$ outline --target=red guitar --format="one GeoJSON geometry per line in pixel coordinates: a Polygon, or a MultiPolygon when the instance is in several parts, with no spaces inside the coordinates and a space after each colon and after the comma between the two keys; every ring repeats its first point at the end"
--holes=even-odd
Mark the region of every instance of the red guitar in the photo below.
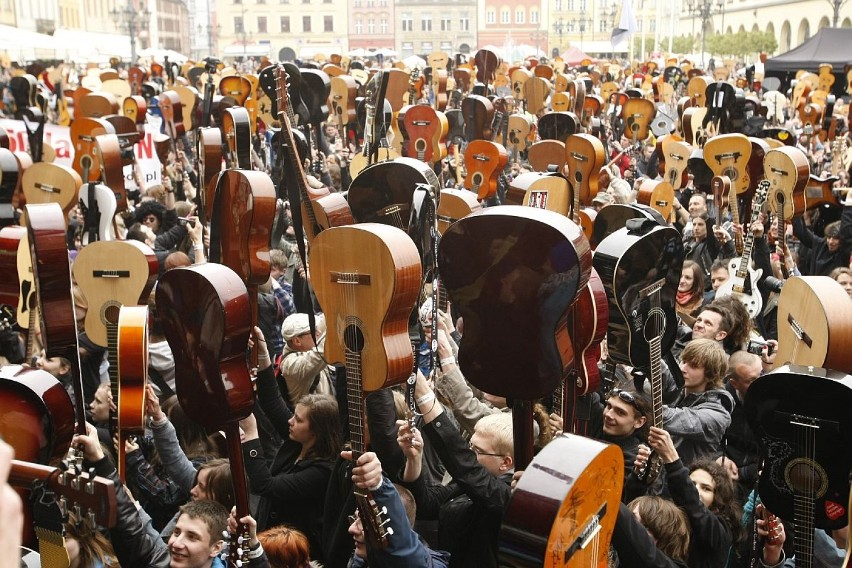
{"type": "Polygon", "coordinates": [[[145,427],[144,402],[148,373],[148,305],[144,306],[122,306],[118,317],[117,344],[116,360],[118,365],[118,373],[119,380],[118,397],[115,403],[118,409],[117,416],[119,438],[117,467],[120,478],[125,481],[125,442],[128,436],[134,433],[142,433],[145,427]]]}
{"type": "Polygon", "coordinates": [[[414,105],[407,109],[403,120],[405,130],[409,140],[407,156],[432,164],[446,157],[447,153],[446,141],[449,128],[449,123],[443,112],[437,111],[429,105],[414,105]]]}
{"type": "MultiPolygon", "coordinates": [[[[239,428],[239,421],[251,413],[254,401],[251,378],[245,356],[251,325],[248,294],[244,283],[234,271],[220,264],[209,263],[167,271],[160,280],[156,292],[156,301],[166,337],[175,355],[177,396],[188,417],[210,431],[224,430],[226,436],[238,519],[250,514],[239,428]]],[[[242,552],[248,552],[248,528],[240,524],[237,535],[232,535],[229,553],[229,566],[235,567],[242,552]]]]}
{"type": "Polygon", "coordinates": [[[469,143],[465,152],[465,166],[467,173],[464,183],[464,187],[476,193],[480,200],[491,198],[496,194],[498,179],[508,161],[508,156],[504,147],[498,143],[486,140],[474,140],[469,143]]]}

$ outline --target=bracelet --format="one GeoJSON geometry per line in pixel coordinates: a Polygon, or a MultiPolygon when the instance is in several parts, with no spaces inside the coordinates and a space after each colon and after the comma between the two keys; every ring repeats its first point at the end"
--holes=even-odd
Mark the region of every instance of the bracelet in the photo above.
{"type": "Polygon", "coordinates": [[[369,491],[374,492],[380,489],[382,486],[384,482],[384,477],[382,474],[382,477],[379,482],[376,486],[372,488],[368,488],[369,491]]]}
{"type": "Polygon", "coordinates": [[[440,364],[442,367],[446,365],[455,365],[456,361],[455,357],[451,356],[440,359],[440,364]]]}
{"type": "Polygon", "coordinates": [[[203,250],[204,248],[204,247],[203,243],[197,243],[193,245],[193,248],[197,250],[203,250]]]}
{"type": "Polygon", "coordinates": [[[415,400],[418,405],[422,405],[426,403],[435,399],[436,398],[434,392],[430,391],[430,392],[423,396],[415,400]]]}

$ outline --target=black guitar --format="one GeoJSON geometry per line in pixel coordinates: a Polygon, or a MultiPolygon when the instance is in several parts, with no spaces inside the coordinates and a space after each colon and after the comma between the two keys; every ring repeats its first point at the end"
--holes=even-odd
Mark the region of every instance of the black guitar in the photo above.
{"type": "Polygon", "coordinates": [[[707,102],[707,113],[703,121],[703,126],[709,137],[718,134],[730,133],[730,113],[736,98],[736,91],[732,85],[723,81],[718,81],[707,86],[705,92],[705,99],[707,102]]]}
{"type": "Polygon", "coordinates": [[[566,142],[570,135],[578,133],[580,128],[580,121],[578,117],[575,113],[567,111],[560,111],[556,112],[550,112],[541,116],[538,121],[538,129],[539,135],[542,140],[556,140],[566,142]]]}
{"type": "Polygon", "coordinates": [[[852,375],[819,368],[789,365],[778,368],[754,381],[747,391],[745,402],[746,417],[760,444],[764,466],[758,484],[760,498],[769,510],[780,517],[792,522],[795,530],[796,567],[812,567],[814,527],[831,530],[846,526],[848,520],[846,508],[849,498],[849,475],[852,465],[852,375]]]}

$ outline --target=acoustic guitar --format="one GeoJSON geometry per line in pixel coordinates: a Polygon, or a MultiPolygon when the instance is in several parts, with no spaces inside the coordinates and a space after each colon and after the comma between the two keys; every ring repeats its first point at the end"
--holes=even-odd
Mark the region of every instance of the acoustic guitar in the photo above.
{"type": "Polygon", "coordinates": [[[550,568],[557,567],[606,566],[609,553],[609,544],[618,514],[622,490],[623,456],[617,447],[580,436],[562,434],[554,439],[539,452],[518,482],[504,515],[499,539],[499,561],[501,566],[522,567],[542,566],[550,568]]]}
{"type": "Polygon", "coordinates": [[[791,221],[794,216],[803,214],[807,207],[805,188],[810,178],[810,163],[804,152],[796,147],[785,146],[771,150],[764,156],[764,166],[765,178],[770,184],[768,201],[770,209],[774,214],[780,216],[787,221],[791,221]]]}
{"type": "Polygon", "coordinates": [[[653,102],[647,99],[641,98],[629,98],[622,104],[621,118],[626,122],[625,135],[634,142],[647,139],[650,133],[649,127],[656,114],[656,108],[653,102]]]}
{"type": "Polygon", "coordinates": [[[222,117],[222,133],[228,147],[230,156],[230,162],[235,169],[252,170],[251,149],[251,123],[248,111],[242,107],[231,107],[224,110],[222,117]]]}
{"type": "Polygon", "coordinates": [[[219,82],[219,93],[223,96],[228,96],[233,97],[236,101],[238,106],[243,106],[245,102],[252,94],[252,84],[250,80],[244,76],[240,75],[233,75],[222,77],[219,82]]]}
{"type": "Polygon", "coordinates": [[[118,391],[118,398],[114,401],[117,407],[118,454],[117,467],[120,479],[124,482],[126,465],[125,441],[130,435],[143,433],[145,428],[145,396],[148,374],[148,305],[143,306],[121,306],[118,318],[116,360],[118,367],[117,374],[119,378],[118,391]]]}
{"type": "Polygon", "coordinates": [[[751,182],[749,172],[747,168],[752,153],[752,144],[746,135],[734,133],[718,135],[706,141],[704,145],[704,160],[714,175],[730,177],[738,195],[746,193],[751,189],[751,182]]]}
{"type": "MultiPolygon", "coordinates": [[[[754,240],[754,234],[750,229],[744,239],[743,250],[740,258],[733,259],[728,262],[728,270],[731,277],[719,287],[716,293],[716,297],[720,298],[732,295],[744,304],[752,319],[762,312],[763,304],[762,296],[757,287],[757,283],[763,273],[762,269],[754,269],[751,265],[751,259],[754,240]]],[[[769,182],[762,181],[755,192],[751,217],[748,227],[754,226],[759,221],[759,216],[762,208],[767,199],[769,190],[769,182]]]]}
{"type": "Polygon", "coordinates": [[[575,300],[578,290],[588,284],[591,267],[591,251],[579,227],[564,216],[551,211],[522,206],[504,206],[482,209],[454,223],[443,234],[439,248],[439,262],[444,283],[452,303],[465,318],[466,338],[459,353],[459,363],[467,380],[487,392],[529,400],[546,395],[554,390],[567,374],[574,355],[566,324],[570,304],[575,300]]]}
{"type": "Polygon", "coordinates": [[[510,183],[510,192],[523,192],[522,205],[542,209],[547,209],[565,216],[569,216],[572,200],[572,194],[569,182],[564,176],[558,173],[524,172],[515,177],[510,183]]]}
{"type": "Polygon", "coordinates": [[[583,133],[570,136],[566,143],[566,165],[570,176],[569,180],[572,186],[573,201],[571,218],[581,227],[587,239],[591,238],[594,220],[597,213],[594,209],[585,206],[590,205],[592,200],[599,190],[599,172],[605,161],[605,152],[602,142],[592,135],[583,133]]]}
{"type": "Polygon", "coordinates": [[[433,194],[437,192],[440,185],[436,176],[428,164],[413,158],[406,157],[373,164],[364,169],[351,182],[348,194],[348,201],[354,218],[358,223],[373,222],[391,225],[402,230],[408,231],[414,192],[418,185],[425,184],[432,188],[433,194]]]}
{"type": "Polygon", "coordinates": [[[665,172],[662,177],[676,190],[684,188],[688,181],[688,161],[692,151],[690,145],[673,135],[667,135],[662,138],[660,142],[661,144],[662,158],[665,164],[665,172]]]}
{"type": "MultiPolygon", "coordinates": [[[[249,502],[238,421],[251,414],[254,403],[254,393],[246,358],[246,352],[251,326],[248,294],[242,279],[228,267],[213,263],[169,270],[160,279],[156,292],[156,302],[166,338],[174,351],[176,386],[178,400],[188,417],[210,431],[225,431],[238,520],[250,513],[249,502]]],[[[241,556],[248,552],[248,528],[239,523],[236,534],[231,535],[228,566],[236,567],[241,556]]]]}
{"type": "Polygon", "coordinates": [[[480,200],[488,199],[496,195],[498,179],[508,161],[508,156],[504,147],[494,141],[477,139],[468,143],[464,157],[467,174],[464,183],[464,187],[476,193],[480,200]]]}
{"type": "Polygon", "coordinates": [[[649,206],[658,211],[663,218],[667,220],[671,219],[673,211],[673,205],[675,198],[675,190],[669,182],[664,180],[652,180],[647,178],[642,180],[637,195],[637,201],[642,204],[649,206]]]}
{"type": "Polygon", "coordinates": [[[114,219],[117,208],[117,203],[112,189],[102,183],[90,183],[83,184],[79,191],[78,195],[84,216],[86,229],[83,233],[82,240],[84,245],[97,241],[104,241],[115,240],[114,229],[114,219]]]}
{"type": "MultiPolygon", "coordinates": [[[[0,228],[0,273],[7,275],[0,280],[0,306],[9,306],[16,312],[15,306],[20,302],[21,290],[19,283],[17,261],[19,246],[22,240],[26,238],[26,228],[17,224],[0,228]]],[[[30,256],[28,247],[25,255],[30,256]]],[[[17,322],[17,314],[12,318],[17,322]]]]}
{"type": "Polygon", "coordinates": [[[778,301],[778,353],[775,360],[782,364],[791,364],[830,368],[845,372],[852,370],[852,357],[847,346],[851,338],[847,323],[852,315],[852,307],[841,285],[827,276],[800,276],[787,279],[778,301]]]}
{"type": "Polygon", "coordinates": [[[449,129],[449,123],[443,112],[438,111],[427,105],[415,105],[407,109],[404,118],[404,128],[409,140],[407,156],[433,165],[447,156],[447,149],[446,142],[449,129]]]}
{"type": "MultiPolygon", "coordinates": [[[[363,223],[356,225],[332,228],[318,234],[311,252],[312,279],[318,299],[324,309],[328,323],[324,357],[330,362],[344,362],[346,366],[350,437],[353,453],[356,459],[365,451],[363,394],[404,382],[410,375],[414,360],[408,333],[408,318],[417,299],[421,278],[421,261],[416,245],[402,230],[382,224],[363,223]]],[[[354,497],[370,544],[380,548],[386,545],[391,519],[383,519],[384,511],[378,509],[369,491],[357,490],[354,497]]]]}
{"type": "Polygon", "coordinates": [[[537,128],[538,133],[541,140],[553,140],[563,142],[567,142],[568,137],[579,132],[581,127],[579,116],[574,113],[569,111],[564,112],[549,112],[543,115],[538,119],[537,128]]]}
{"type": "Polygon", "coordinates": [[[542,172],[547,171],[549,167],[555,166],[557,171],[563,171],[567,161],[565,142],[558,140],[540,140],[531,145],[528,150],[528,159],[534,171],[542,172]]]}
{"type": "Polygon", "coordinates": [[[793,524],[796,566],[813,566],[814,529],[834,530],[847,524],[846,506],[850,490],[848,480],[852,442],[849,436],[850,429],[848,408],[852,401],[852,377],[845,373],[821,368],[791,365],[778,368],[760,377],[751,384],[745,397],[745,416],[759,442],[764,465],[758,483],[760,496],[767,509],[793,524]]]}
{"type": "Polygon", "coordinates": [[[82,180],[79,174],[70,167],[53,163],[43,162],[36,162],[23,173],[22,180],[23,191],[27,202],[32,204],[53,202],[58,203],[66,215],[77,202],[79,189],[82,184],[82,180]]]}
{"type": "Polygon", "coordinates": [[[96,148],[96,136],[103,134],[115,134],[115,128],[105,119],[81,117],[73,121],[70,128],[70,137],[74,152],[72,167],[80,176],[83,182],[95,182],[99,180],[101,173],[101,165],[96,148]]]}
{"type": "Polygon", "coordinates": [[[295,120],[288,87],[288,75],[283,66],[276,66],[275,71],[277,106],[281,123],[282,146],[285,169],[284,186],[289,188],[295,183],[299,196],[299,204],[304,231],[309,243],[313,242],[319,232],[326,228],[354,223],[348,202],[341,195],[329,192],[328,188],[314,189],[308,182],[301,159],[298,154],[291,119],[295,120]]]}

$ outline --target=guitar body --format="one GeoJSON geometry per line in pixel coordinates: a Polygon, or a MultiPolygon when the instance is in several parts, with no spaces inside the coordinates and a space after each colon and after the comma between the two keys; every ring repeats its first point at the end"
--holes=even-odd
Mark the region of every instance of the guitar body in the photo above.
{"type": "Polygon", "coordinates": [[[247,110],[242,107],[231,107],[224,110],[222,117],[222,132],[229,149],[231,163],[235,168],[246,170],[252,170],[251,153],[251,121],[247,110]]]}
{"type": "MultiPolygon", "coordinates": [[[[110,241],[115,239],[113,232],[113,219],[116,213],[117,203],[113,192],[108,186],[98,183],[92,184],[93,194],[94,200],[90,199],[89,183],[82,185],[78,193],[79,199],[85,207],[91,207],[96,204],[100,213],[98,225],[99,238],[103,241],[110,241]]],[[[83,244],[89,245],[89,239],[88,232],[84,232],[83,237],[83,244]]]]}
{"type": "Polygon", "coordinates": [[[530,207],[503,206],[480,210],[453,224],[443,234],[438,252],[443,280],[451,300],[465,320],[465,339],[459,353],[459,363],[467,379],[473,384],[490,393],[529,400],[549,394],[565,377],[574,355],[566,324],[569,308],[576,298],[578,291],[588,283],[591,267],[591,251],[579,227],[563,215],[530,207]]]}
{"type": "Polygon", "coordinates": [[[427,105],[415,105],[408,108],[405,114],[403,122],[409,140],[407,156],[422,161],[433,164],[447,156],[446,140],[449,129],[449,124],[444,114],[427,105]]]}
{"type": "Polygon", "coordinates": [[[108,326],[118,325],[119,307],[124,305],[131,306],[146,304],[158,274],[158,260],[152,249],[145,244],[134,240],[123,241],[98,241],[90,243],[80,250],[74,262],[73,271],[74,278],[87,301],[88,307],[85,320],[86,334],[92,342],[103,347],[108,347],[108,326]]]}
{"type": "Polygon", "coordinates": [[[852,354],[849,347],[852,336],[848,323],[852,317],[852,307],[841,285],[827,276],[803,276],[789,278],[782,289],[778,304],[778,351],[776,359],[780,364],[791,364],[829,368],[844,372],[852,372],[852,354]]]}
{"type": "Polygon", "coordinates": [[[604,284],[593,267],[590,276],[589,283],[580,290],[576,301],[569,313],[567,328],[572,339],[575,356],[573,369],[574,391],[575,396],[581,396],[597,390],[600,384],[600,372],[597,365],[601,354],[600,344],[606,336],[609,319],[609,307],[604,284]]]}
{"type": "Polygon", "coordinates": [[[213,213],[213,223],[217,225],[220,238],[221,251],[218,257],[221,263],[235,271],[243,280],[248,287],[257,286],[266,282],[269,277],[269,251],[272,226],[276,215],[276,197],[274,185],[265,172],[227,169],[223,172],[218,181],[217,197],[213,213]]]}
{"type": "Polygon", "coordinates": [[[222,77],[219,82],[219,93],[223,96],[229,96],[234,98],[239,106],[243,106],[252,93],[252,85],[248,78],[240,75],[232,75],[230,76],[222,77]]]}
{"type": "Polygon", "coordinates": [[[664,219],[670,219],[673,211],[673,204],[675,197],[675,191],[671,184],[663,180],[658,180],[644,179],[640,186],[637,197],[637,201],[642,204],[649,206],[658,211],[664,219]]]}
{"type": "Polygon", "coordinates": [[[429,184],[433,189],[439,186],[437,178],[429,166],[421,161],[411,158],[398,158],[391,161],[376,163],[364,169],[350,184],[348,200],[354,219],[359,223],[372,222],[387,224],[407,231],[411,212],[412,198],[418,184],[429,184]]]}
{"type": "Polygon", "coordinates": [[[440,200],[436,212],[437,218],[438,232],[442,235],[451,224],[482,208],[477,195],[469,190],[448,188],[440,190],[440,200]]]}
{"type": "Polygon", "coordinates": [[[158,314],[162,319],[165,335],[175,354],[177,396],[190,419],[211,430],[218,430],[223,421],[239,420],[251,414],[254,398],[246,357],[246,349],[251,326],[248,295],[245,284],[235,272],[224,265],[209,263],[167,271],[159,281],[156,292],[158,314]]]}
{"type": "Polygon", "coordinates": [[[566,143],[570,136],[580,131],[580,121],[577,115],[572,112],[550,112],[543,115],[538,119],[537,128],[538,133],[541,140],[554,140],[566,143]]]}
{"type": "Polygon", "coordinates": [[[0,366],[0,436],[15,449],[15,455],[22,460],[46,465],[57,464],[65,457],[74,434],[74,408],[68,393],[59,381],[46,371],[14,365],[0,366]]]}
{"type": "Polygon", "coordinates": [[[736,133],[719,135],[707,140],[704,146],[704,159],[708,167],[713,171],[714,175],[730,177],[738,195],[747,193],[751,188],[751,183],[748,166],[752,151],[752,144],[746,135],[736,133]]]}
{"type": "Polygon", "coordinates": [[[485,140],[490,140],[492,136],[491,126],[493,121],[494,107],[491,101],[486,97],[479,95],[468,95],[461,103],[461,109],[464,122],[464,127],[465,139],[469,142],[480,139],[485,140]]]}
{"type": "Polygon", "coordinates": [[[649,129],[651,122],[657,114],[656,108],[653,102],[647,99],[641,98],[628,98],[622,106],[621,118],[625,121],[626,126],[624,134],[630,139],[634,141],[646,140],[650,133],[649,129]]]}
{"type": "Polygon", "coordinates": [[[665,171],[663,178],[676,190],[683,188],[688,184],[688,161],[692,151],[690,145],[674,136],[670,135],[662,138],[661,142],[662,156],[665,166],[665,171]]]}
{"type": "MultiPolygon", "coordinates": [[[[0,281],[0,306],[6,305],[15,308],[19,303],[21,296],[21,288],[19,284],[18,252],[21,241],[26,238],[26,228],[22,226],[10,225],[0,229],[0,274],[6,275],[0,281]]],[[[24,256],[29,256],[28,245],[24,256]]]]}
{"type": "Polygon", "coordinates": [[[826,369],[791,365],[778,368],[754,381],[749,388],[745,401],[745,415],[760,445],[765,464],[758,483],[761,499],[767,508],[780,517],[796,524],[797,564],[801,561],[799,544],[813,538],[814,527],[830,530],[846,526],[845,508],[849,495],[848,474],[852,465],[849,409],[852,405],[852,377],[844,373],[826,369]]]}
{"type": "Polygon", "coordinates": [[[610,357],[617,362],[647,369],[651,364],[649,342],[652,336],[659,336],[661,352],[667,351],[674,342],[677,324],[675,297],[683,261],[682,241],[677,230],[659,225],[649,220],[642,220],[641,230],[629,231],[629,225],[610,234],[597,244],[594,257],[594,265],[606,288],[609,305],[609,320],[607,344],[610,357]],[[659,287],[659,305],[654,305],[642,291],[654,286],[659,287]]]}
{"type": "Polygon", "coordinates": [[[211,187],[211,182],[222,170],[222,134],[220,129],[215,127],[203,127],[198,129],[196,138],[198,147],[197,154],[199,158],[199,175],[201,187],[200,193],[202,208],[202,212],[205,222],[210,222],[211,210],[215,193],[215,185],[211,187]]]}
{"type": "Polygon", "coordinates": [[[566,153],[566,161],[575,199],[582,205],[590,205],[592,200],[599,190],[598,173],[601,167],[606,163],[605,152],[602,142],[597,138],[589,134],[576,134],[569,137],[565,145],[566,153]]]}
{"type": "Polygon", "coordinates": [[[358,89],[358,85],[352,77],[346,74],[330,78],[330,106],[336,123],[340,128],[356,121],[356,108],[355,103],[358,89]]]}
{"type": "Polygon", "coordinates": [[[508,142],[512,147],[513,153],[521,152],[527,149],[533,140],[536,128],[533,122],[528,116],[520,114],[513,114],[508,117],[508,142]]]}
{"type": "Polygon", "coordinates": [[[125,441],[130,434],[143,432],[145,428],[145,395],[148,373],[148,305],[142,306],[122,306],[118,317],[116,354],[118,383],[117,418],[117,427],[119,436],[117,468],[121,479],[125,479],[125,441]]]}
{"type": "Polygon", "coordinates": [[[499,565],[509,567],[567,567],[576,568],[585,567],[606,568],[609,551],[609,544],[618,514],[622,490],[623,456],[618,447],[571,434],[564,434],[554,438],[534,459],[515,488],[505,513],[500,533],[499,565]]]}
{"type": "Polygon", "coordinates": [[[112,114],[117,114],[119,106],[115,95],[106,91],[89,92],[79,99],[79,105],[75,107],[75,118],[79,117],[94,118],[100,118],[112,114]]]}
{"type": "Polygon", "coordinates": [[[525,172],[514,178],[510,183],[510,187],[515,191],[523,191],[522,205],[556,212],[567,217],[570,211],[572,199],[571,189],[567,179],[560,174],[555,174],[536,172],[525,172]]]}
{"type": "Polygon", "coordinates": [[[465,188],[477,193],[479,200],[487,199],[496,195],[498,179],[508,161],[508,156],[504,147],[498,143],[487,140],[476,139],[470,142],[466,148],[464,157],[467,174],[464,184],[465,188]]]}
{"type": "Polygon", "coordinates": [[[791,221],[794,216],[803,214],[807,207],[805,195],[805,188],[810,177],[810,163],[805,153],[797,147],[786,146],[775,148],[766,153],[764,160],[765,179],[770,182],[769,207],[772,212],[783,217],[787,221],[791,221]]]}
{"type": "Polygon", "coordinates": [[[756,284],[762,275],[763,269],[755,269],[750,266],[750,259],[747,269],[747,275],[744,279],[737,276],[743,258],[733,258],[728,263],[727,269],[731,277],[717,289],[716,297],[721,298],[733,295],[744,304],[752,319],[762,312],[763,306],[762,296],[756,284]]]}
{"type": "Polygon", "coordinates": [[[96,136],[103,134],[115,133],[115,129],[108,121],[101,119],[84,117],[75,119],[72,123],[70,129],[70,139],[74,149],[72,167],[81,177],[84,182],[98,181],[101,174],[101,165],[96,146],[96,136]]]}
{"type": "Polygon", "coordinates": [[[832,176],[821,178],[811,174],[804,190],[807,208],[810,209],[824,205],[832,205],[838,207],[842,206],[841,202],[833,190],[834,184],[840,179],[836,176],[832,176]]]}
{"type": "Polygon", "coordinates": [[[327,336],[325,344],[325,357],[330,362],[350,362],[356,353],[360,361],[364,392],[370,392],[405,381],[410,374],[414,361],[408,334],[408,319],[417,296],[421,278],[421,260],[414,242],[402,231],[394,227],[373,223],[360,224],[328,229],[318,235],[311,250],[311,269],[317,298],[323,307],[327,321],[327,336]]]}
{"type": "Polygon", "coordinates": [[[528,150],[528,159],[534,171],[543,172],[548,171],[549,166],[556,166],[557,171],[563,171],[567,162],[565,142],[558,140],[544,140],[544,139],[532,144],[528,150]]]}

